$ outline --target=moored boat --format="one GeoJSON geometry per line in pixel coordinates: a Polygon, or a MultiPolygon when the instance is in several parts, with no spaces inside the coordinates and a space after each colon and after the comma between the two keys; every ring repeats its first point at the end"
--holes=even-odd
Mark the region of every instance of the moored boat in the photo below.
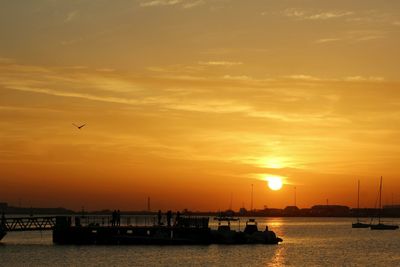
{"type": "Polygon", "coordinates": [[[371,230],[394,230],[399,229],[399,226],[397,225],[395,225],[379,223],[377,224],[369,226],[371,227],[371,230]]]}
{"type": "Polygon", "coordinates": [[[352,223],[352,228],[368,228],[372,225],[365,223],[364,223],[357,221],[356,223],[352,223]]]}
{"type": "Polygon", "coordinates": [[[230,221],[239,221],[239,218],[216,217],[215,220],[218,220],[218,229],[211,231],[213,238],[213,243],[222,244],[277,244],[283,241],[281,238],[277,237],[275,233],[269,230],[267,225],[264,231],[259,231],[257,223],[254,219],[249,219],[246,223],[245,228],[243,232],[239,231],[232,230],[230,227],[230,221]]]}
{"type": "Polygon", "coordinates": [[[378,220],[378,224],[371,224],[370,228],[372,229],[370,230],[394,230],[399,229],[399,227],[398,225],[390,224],[383,224],[381,221],[382,199],[382,178],[381,176],[380,182],[379,199],[378,220]]]}
{"type": "Polygon", "coordinates": [[[371,225],[366,223],[360,222],[359,217],[359,211],[360,207],[359,203],[360,197],[360,180],[358,180],[358,186],[357,203],[357,221],[356,223],[352,223],[352,228],[369,228],[370,226],[371,225]]]}

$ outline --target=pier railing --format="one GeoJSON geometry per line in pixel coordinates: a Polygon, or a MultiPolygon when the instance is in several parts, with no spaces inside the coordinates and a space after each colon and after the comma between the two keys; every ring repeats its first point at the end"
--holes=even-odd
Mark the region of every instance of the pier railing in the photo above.
{"type": "MultiPolygon", "coordinates": [[[[147,215],[122,215],[117,219],[111,216],[99,215],[69,215],[65,216],[59,216],[65,218],[68,225],[71,226],[92,226],[111,227],[128,226],[137,227],[164,226],[168,225],[166,217],[163,215],[159,224],[157,216],[147,215]]],[[[35,217],[31,216],[29,217],[24,217],[16,218],[18,217],[1,218],[0,223],[0,228],[3,232],[18,231],[38,231],[51,230],[56,226],[57,216],[41,217],[35,217]]],[[[170,226],[193,227],[208,227],[208,217],[184,216],[180,218],[179,223],[173,215],[170,222],[170,226]]]]}
{"type": "Polygon", "coordinates": [[[113,220],[112,216],[95,215],[85,216],[71,216],[72,218],[71,225],[77,226],[78,224],[82,226],[101,226],[105,227],[110,226],[153,226],[157,224],[157,216],[143,216],[137,215],[133,216],[125,215],[121,215],[120,220],[113,220]]]}
{"type": "Polygon", "coordinates": [[[25,217],[23,218],[5,218],[1,219],[1,228],[2,230],[7,232],[14,231],[37,231],[50,230],[54,227],[56,222],[56,218],[54,217],[25,217]]]}

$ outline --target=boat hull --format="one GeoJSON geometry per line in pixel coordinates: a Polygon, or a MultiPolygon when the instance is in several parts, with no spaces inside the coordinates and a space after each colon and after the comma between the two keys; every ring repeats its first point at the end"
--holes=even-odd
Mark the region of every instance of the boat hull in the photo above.
{"type": "Polygon", "coordinates": [[[259,231],[249,235],[243,232],[231,231],[224,231],[212,230],[209,228],[190,228],[168,227],[102,227],[79,227],[55,228],[53,231],[53,242],[56,244],[72,244],[87,245],[91,244],[106,245],[198,245],[221,244],[277,244],[283,240],[277,237],[272,231],[262,232],[259,231]]]}
{"type": "Polygon", "coordinates": [[[377,225],[372,225],[370,226],[371,230],[395,230],[399,229],[399,226],[397,225],[393,225],[379,224],[375,224],[377,225]]]}
{"type": "Polygon", "coordinates": [[[354,223],[352,224],[352,228],[369,228],[370,226],[370,224],[368,224],[357,222],[359,223],[354,223]]]}

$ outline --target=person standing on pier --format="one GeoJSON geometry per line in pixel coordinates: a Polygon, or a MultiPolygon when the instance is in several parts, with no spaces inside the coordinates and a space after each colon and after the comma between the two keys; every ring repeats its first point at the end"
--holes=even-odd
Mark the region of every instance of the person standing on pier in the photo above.
{"type": "Polygon", "coordinates": [[[172,213],[170,209],[167,213],[167,226],[170,227],[171,225],[172,213]]]}
{"type": "Polygon", "coordinates": [[[111,226],[112,224],[113,228],[116,224],[117,216],[117,212],[115,209],[112,214],[111,226]]]}
{"type": "Polygon", "coordinates": [[[118,210],[117,213],[116,217],[117,221],[117,226],[120,226],[121,215],[120,214],[120,210],[118,210]]]}
{"type": "Polygon", "coordinates": [[[180,213],[178,210],[175,218],[175,222],[174,225],[177,226],[179,226],[180,214],[180,213]]]}
{"type": "Polygon", "coordinates": [[[158,220],[158,226],[161,226],[162,222],[161,223],[162,217],[162,213],[160,209],[158,212],[157,218],[158,220]]]}

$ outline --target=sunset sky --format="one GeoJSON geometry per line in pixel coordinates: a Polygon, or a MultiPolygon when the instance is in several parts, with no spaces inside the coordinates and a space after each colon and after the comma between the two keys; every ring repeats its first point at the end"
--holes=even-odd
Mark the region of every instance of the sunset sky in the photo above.
{"type": "Polygon", "coordinates": [[[374,207],[381,174],[383,178],[383,203],[400,202],[400,81],[399,76],[400,48],[400,1],[386,0],[290,0],[64,0],[0,0],[0,200],[14,205],[46,207],[62,206],[73,209],[145,209],[147,196],[151,197],[152,209],[220,210],[229,208],[232,196],[232,208],[250,207],[251,185],[254,184],[254,208],[294,205],[294,187],[297,187],[297,206],[302,207],[326,203],[356,206],[357,180],[361,180],[361,206],[374,207]],[[284,186],[280,191],[270,191],[265,180],[277,176],[283,178],[284,186]],[[71,123],[88,124],[78,131],[71,123]]]}

